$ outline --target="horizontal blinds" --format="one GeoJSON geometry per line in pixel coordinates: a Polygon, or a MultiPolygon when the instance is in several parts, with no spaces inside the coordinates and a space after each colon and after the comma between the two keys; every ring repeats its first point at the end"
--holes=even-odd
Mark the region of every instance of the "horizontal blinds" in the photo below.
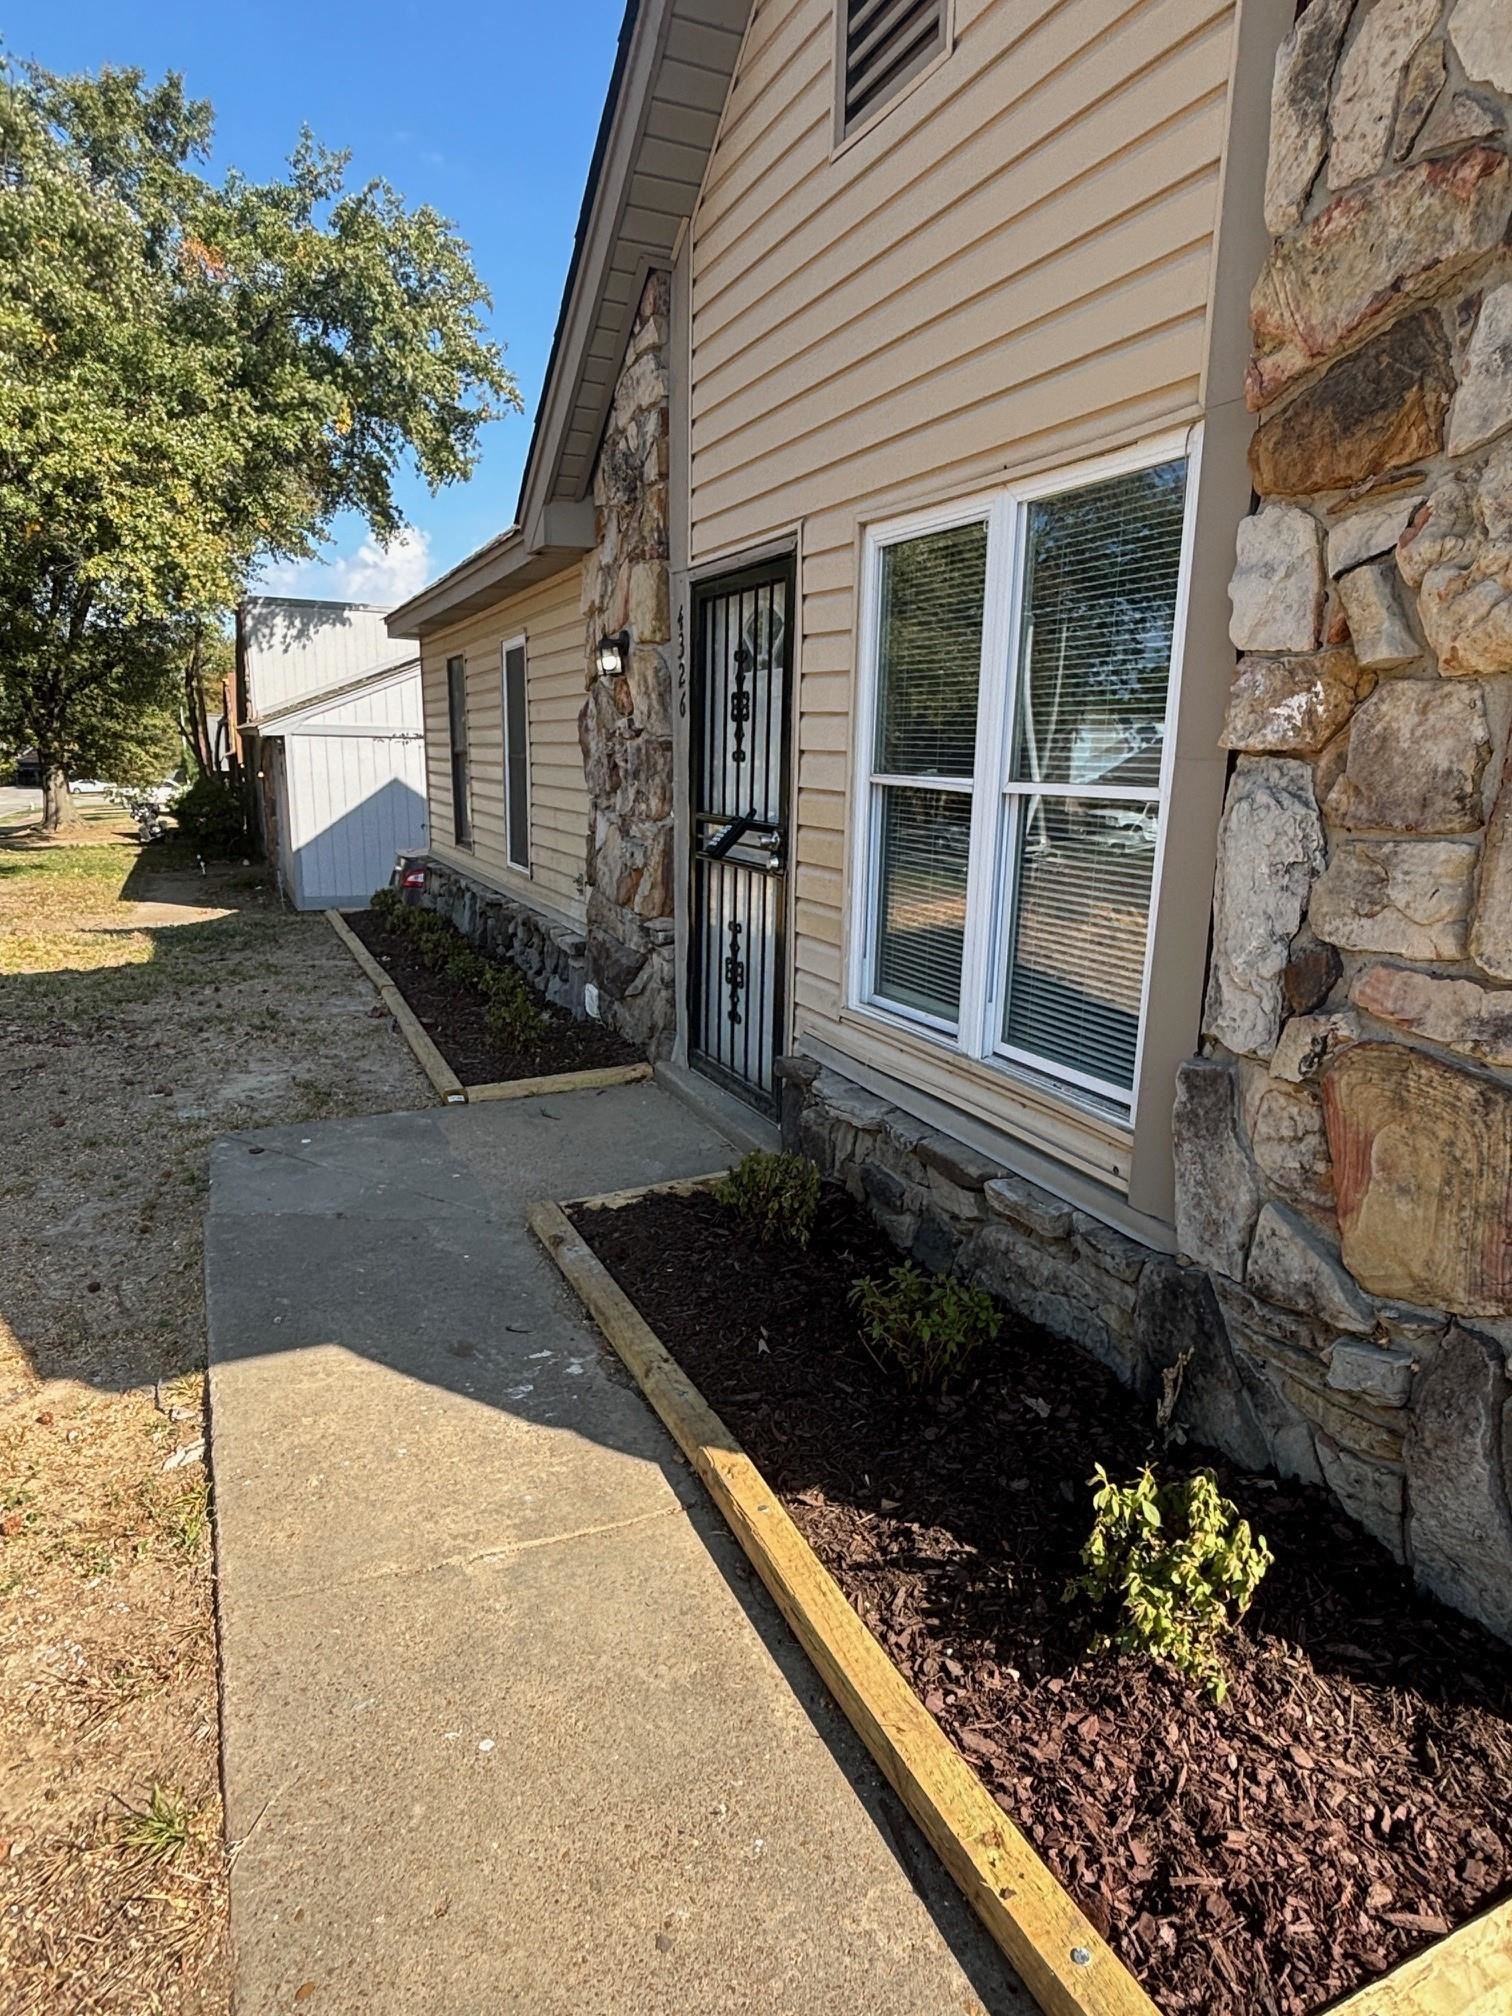
{"type": "Polygon", "coordinates": [[[1017,882],[1013,903],[1003,1037],[1006,1044],[1114,1088],[1132,1089],[1137,1051],[1148,920],[1158,826],[1158,803],[1034,797],[1017,800],[1017,882]]]}
{"type": "Polygon", "coordinates": [[[952,1023],[958,1016],[965,929],[971,802],[968,795],[906,786],[881,786],[873,992],[887,1001],[952,1023]]]}
{"type": "Polygon", "coordinates": [[[508,855],[511,865],[521,869],[530,868],[530,827],[528,777],[528,739],[526,657],[524,645],[509,646],[504,655],[504,691],[506,774],[506,820],[508,855]]]}
{"type": "Polygon", "coordinates": [[[1159,781],[1183,530],[1185,462],[1175,461],[1043,500],[1028,508],[1025,589],[1020,634],[1020,685],[1013,776],[1018,781],[1081,786],[1154,787],[1159,781]]]}
{"type": "Polygon", "coordinates": [[[944,46],[943,0],[846,0],[844,117],[847,127],[881,104],[944,46]]]}
{"type": "Polygon", "coordinates": [[[968,780],[973,776],[986,576],[987,527],[977,522],[885,546],[881,551],[879,629],[879,706],[875,768],[881,774],[935,776],[968,780]]]}

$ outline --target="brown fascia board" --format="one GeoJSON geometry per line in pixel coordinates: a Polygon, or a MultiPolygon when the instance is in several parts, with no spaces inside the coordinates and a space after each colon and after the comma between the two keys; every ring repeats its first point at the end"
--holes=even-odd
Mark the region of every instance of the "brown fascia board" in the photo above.
{"type": "Polygon", "coordinates": [[[391,613],[387,625],[391,637],[421,637],[478,611],[534,579],[545,578],[572,555],[592,547],[594,532],[591,502],[574,514],[574,523],[549,522],[545,498],[534,501],[533,521],[527,529],[527,502],[541,486],[532,480],[544,462],[542,446],[550,414],[570,412],[570,395],[562,396],[561,371],[570,316],[580,297],[585,247],[596,212],[606,158],[621,107],[625,73],[641,9],[641,0],[627,0],[613,68],[591,161],[523,479],[515,524],[391,613]],[[545,554],[551,533],[565,540],[568,550],[543,571],[531,565],[545,554]]]}
{"type": "MultiPolygon", "coordinates": [[[[630,0],[592,162],[538,415],[522,483],[518,519],[533,544],[545,515],[556,503],[577,503],[587,494],[587,477],[563,484],[560,466],[567,436],[587,424],[596,437],[602,433],[615,376],[585,396],[583,374],[594,339],[612,324],[618,366],[629,338],[636,303],[648,272],[670,262],[681,219],[668,218],[664,248],[625,240],[624,213],[665,66],[678,57],[679,37],[698,37],[701,62],[695,67],[715,99],[724,102],[750,7],[745,0],[630,0]],[[625,306],[608,310],[603,293],[623,243],[634,254],[635,282],[625,306]],[[710,66],[709,38],[724,38],[728,48],[710,66]]],[[[683,108],[688,130],[681,143],[707,159],[718,124],[717,113],[690,105],[683,108]]],[[[664,122],[670,110],[664,102],[655,108],[664,122]]]]}
{"type": "MultiPolygon", "coordinates": [[[[388,630],[393,637],[421,636],[483,609],[529,583],[548,577],[591,548],[596,534],[586,480],[559,488],[560,468],[566,436],[587,417],[597,434],[602,431],[610,389],[601,387],[586,401],[582,379],[590,348],[605,319],[604,291],[620,244],[623,214],[668,46],[678,30],[722,33],[729,39],[729,74],[749,11],[748,0],[712,0],[712,11],[728,15],[722,24],[680,16],[689,0],[628,0],[592,157],[538,411],[529,448],[514,526],[389,615],[388,630]]],[[[718,120],[706,110],[698,113],[686,144],[708,155],[718,120]]],[[[615,313],[620,356],[628,340],[634,299],[615,313]]],[[[636,299],[650,269],[663,257],[643,249],[637,259],[636,299]]],[[[719,72],[701,66],[718,85],[719,72]]],[[[664,256],[670,264],[673,230],[664,256]]]]}
{"type": "Polygon", "coordinates": [[[386,625],[390,636],[423,638],[485,610],[518,591],[549,578],[577,563],[593,542],[592,506],[571,515],[553,511],[547,528],[557,536],[532,551],[518,529],[496,539],[390,613],[386,625]]]}

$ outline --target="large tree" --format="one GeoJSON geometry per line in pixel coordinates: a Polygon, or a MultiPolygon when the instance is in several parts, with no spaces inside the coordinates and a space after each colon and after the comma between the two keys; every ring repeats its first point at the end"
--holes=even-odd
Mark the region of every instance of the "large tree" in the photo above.
{"type": "Polygon", "coordinates": [[[453,227],[431,207],[408,208],[385,182],[346,187],[347,160],[302,135],[283,179],[259,184],[233,172],[218,182],[203,171],[213,130],[209,105],[187,99],[178,76],[151,85],[134,69],[69,78],[0,61],[0,747],[34,743],[48,780],[46,819],[57,821],[66,771],[144,712],[176,703],[183,688],[184,640],[235,602],[260,560],[312,556],[337,514],[356,511],[381,540],[402,528],[394,478],[409,461],[433,489],[472,472],[482,425],[520,397],[482,321],[489,300],[453,227]]]}

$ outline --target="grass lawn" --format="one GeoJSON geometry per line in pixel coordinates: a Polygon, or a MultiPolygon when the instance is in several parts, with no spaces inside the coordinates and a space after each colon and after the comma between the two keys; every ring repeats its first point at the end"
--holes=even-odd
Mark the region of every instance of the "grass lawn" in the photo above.
{"type": "Polygon", "coordinates": [[[117,813],[95,808],[59,841],[11,826],[0,832],[0,1758],[0,2007],[9,2012],[205,2012],[229,2007],[212,1588],[212,1495],[200,1448],[205,1434],[201,1228],[209,1142],[236,1127],[424,1105],[432,1096],[371,990],[322,920],[279,910],[254,868],[201,869],[171,841],[140,850],[117,813]]]}

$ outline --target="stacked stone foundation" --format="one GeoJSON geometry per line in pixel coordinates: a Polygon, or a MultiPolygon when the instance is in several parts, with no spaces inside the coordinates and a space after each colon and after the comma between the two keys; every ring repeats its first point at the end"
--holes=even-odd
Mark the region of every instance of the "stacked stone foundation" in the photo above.
{"type": "Polygon", "coordinates": [[[987,1289],[1008,1309],[1096,1359],[1153,1407],[1174,1392],[1173,1424],[1191,1439],[1245,1465],[1322,1486],[1393,1556],[1443,1599],[1512,1639],[1512,1525],[1506,1514],[1511,1406],[1500,1343],[1444,1314],[1366,1297],[1304,1227],[1278,1210],[1255,1231],[1247,1283],[1137,1241],[806,1057],[780,1059],[783,1140],[846,1189],[915,1263],[987,1289]]]}
{"type": "Polygon", "coordinates": [[[585,934],[570,925],[553,922],[515,899],[473,879],[448,864],[425,857],[426,884],[418,903],[445,918],[483,952],[513,962],[550,1003],[582,1018],[587,971],[585,934]]]}

